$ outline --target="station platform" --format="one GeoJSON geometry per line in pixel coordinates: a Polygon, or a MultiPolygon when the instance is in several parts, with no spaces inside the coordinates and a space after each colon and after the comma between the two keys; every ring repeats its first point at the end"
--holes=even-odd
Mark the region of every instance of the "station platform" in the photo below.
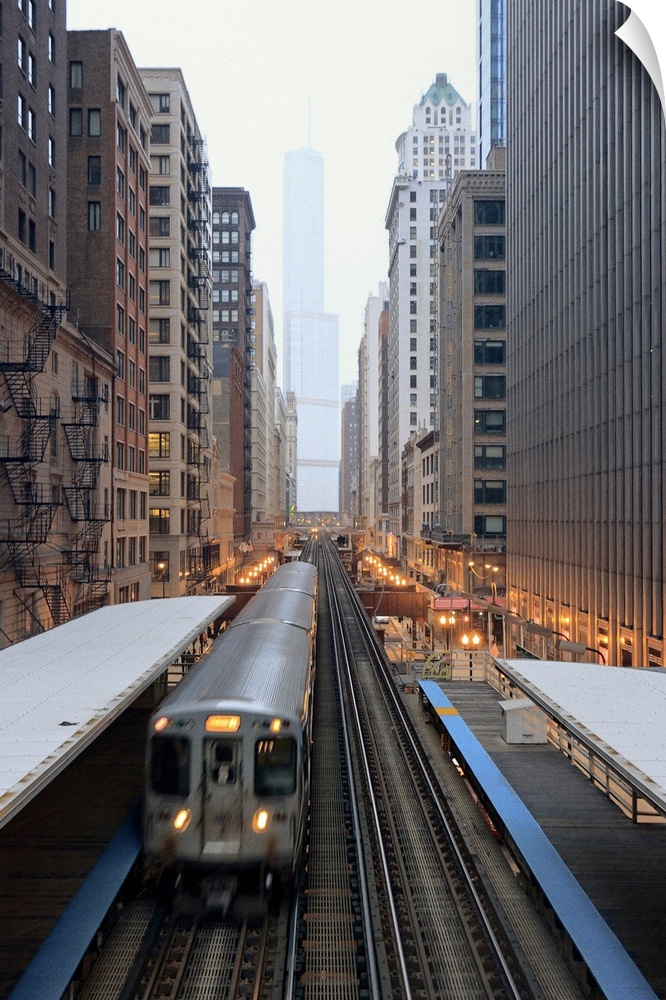
{"type": "Polygon", "coordinates": [[[0,651],[0,744],[0,828],[6,824],[126,709],[140,697],[180,654],[193,644],[234,600],[233,596],[204,596],[153,600],[105,607],[0,651]]]}
{"type": "MultiPolygon", "coordinates": [[[[654,711],[644,716],[643,736],[635,742],[621,742],[622,720],[633,719],[631,689],[624,689],[625,712],[614,685],[632,685],[631,675],[649,675],[653,672],[605,667],[585,675],[591,665],[522,661],[492,661],[507,685],[499,690],[489,683],[460,681],[421,681],[419,688],[431,686],[435,701],[441,700],[438,724],[447,729],[451,718],[463,724],[482,752],[467,750],[476,760],[466,760],[466,768],[488,784],[488,798],[504,805],[514,835],[522,837],[544,867],[533,876],[563,901],[562,922],[569,922],[590,952],[598,975],[605,979],[606,995],[621,998],[655,996],[666,999],[666,954],[663,948],[663,903],[666,891],[666,831],[656,812],[651,822],[638,822],[602,786],[601,777],[589,763],[600,757],[589,755],[587,774],[565,740],[561,746],[548,742],[507,743],[506,698],[521,699],[527,694],[543,704],[543,713],[560,734],[573,731],[613,759],[617,772],[624,770],[642,784],[644,760],[639,764],[630,757],[640,741],[649,740],[649,717],[658,722],[659,698],[654,711]],[[610,931],[589,938],[590,924],[578,903],[567,902],[567,892],[577,893],[571,878],[610,931]],[[630,958],[627,966],[613,943],[614,936],[630,958]],[[621,970],[629,979],[613,983],[613,970],[621,970]],[[578,688],[575,670],[567,675],[567,667],[581,668],[578,688]],[[604,697],[598,681],[607,681],[608,697],[604,697]],[[599,721],[604,716],[612,722],[603,728],[599,721]],[[602,709],[605,702],[617,708],[602,709]],[[639,974],[634,981],[633,962],[639,974]],[[623,747],[625,757],[613,744],[623,747]]],[[[633,678],[636,688],[651,681],[633,678]]],[[[661,766],[654,763],[652,774],[657,777],[661,766]]],[[[499,813],[489,810],[491,817],[499,822],[499,813]]]]}
{"type": "Polygon", "coordinates": [[[59,1000],[140,850],[139,805],[143,793],[147,724],[156,698],[166,691],[167,670],[175,661],[195,662],[194,646],[201,655],[201,638],[212,623],[214,632],[234,596],[157,599],[104,608],[0,652],[0,738],[0,998],[20,997],[24,1000],[59,1000]]]}

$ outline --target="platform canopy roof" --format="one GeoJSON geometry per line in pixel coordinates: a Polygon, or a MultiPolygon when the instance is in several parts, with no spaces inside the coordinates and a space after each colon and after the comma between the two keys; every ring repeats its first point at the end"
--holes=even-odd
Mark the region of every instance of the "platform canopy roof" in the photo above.
{"type": "Polygon", "coordinates": [[[559,662],[520,659],[497,661],[522,692],[571,731],[594,745],[602,756],[609,758],[618,771],[622,772],[650,798],[659,802],[663,811],[666,804],[666,669],[615,667],[586,663],[559,662]]]}
{"type": "Polygon", "coordinates": [[[150,600],[105,607],[0,650],[0,826],[2,826],[94,740],[234,601],[234,596],[219,595],[150,600]]]}

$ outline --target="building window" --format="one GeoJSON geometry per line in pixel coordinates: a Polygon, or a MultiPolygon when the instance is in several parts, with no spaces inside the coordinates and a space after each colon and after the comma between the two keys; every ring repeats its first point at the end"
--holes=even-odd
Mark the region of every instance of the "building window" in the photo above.
{"type": "Polygon", "coordinates": [[[167,394],[150,394],[149,399],[149,420],[168,420],[170,417],[170,396],[167,394]]]}
{"type": "Polygon", "coordinates": [[[118,286],[122,289],[126,288],[125,287],[125,276],[126,272],[124,263],[121,259],[117,258],[116,269],[116,278],[118,286]]]}
{"type": "Polygon", "coordinates": [[[170,356],[150,356],[149,361],[149,379],[151,383],[168,383],[170,380],[170,356]]]}
{"type": "Polygon", "coordinates": [[[170,248],[156,248],[149,251],[149,261],[150,267],[157,268],[166,268],[170,266],[170,248]]]}
{"type": "Polygon", "coordinates": [[[150,184],[149,202],[151,206],[170,206],[170,186],[157,186],[150,184]]]}
{"type": "Polygon", "coordinates": [[[160,281],[151,280],[149,283],[150,305],[170,305],[170,282],[167,280],[158,280],[160,281]]]}
{"type": "Polygon", "coordinates": [[[475,225],[505,225],[505,200],[474,200],[474,221],[475,225]]]}
{"type": "Polygon", "coordinates": [[[149,222],[150,236],[157,237],[168,237],[170,234],[170,218],[161,216],[151,216],[149,218],[149,222]]]}
{"type": "Polygon", "coordinates": [[[117,376],[120,380],[124,380],[125,376],[125,353],[119,350],[117,352],[117,376]]]}
{"type": "Polygon", "coordinates": [[[117,169],[117,193],[123,200],[125,197],[125,176],[123,172],[119,166],[117,169]]]}
{"type": "Polygon", "coordinates": [[[151,169],[152,173],[162,175],[170,175],[170,155],[156,155],[151,157],[151,169]]]}
{"type": "Polygon", "coordinates": [[[48,214],[50,218],[55,219],[56,217],[56,193],[54,189],[50,188],[48,190],[48,214]]]}
{"type": "Polygon", "coordinates": [[[474,449],[474,467],[477,469],[504,469],[506,466],[506,450],[504,445],[476,445],[474,449]]]}
{"type": "Polygon", "coordinates": [[[127,490],[119,489],[121,490],[116,490],[116,516],[120,522],[125,520],[125,510],[127,495],[127,490]]]}
{"type": "Polygon", "coordinates": [[[477,365],[503,365],[506,360],[506,345],[505,341],[478,340],[474,344],[474,363],[477,365]]]}
{"type": "Polygon", "coordinates": [[[125,154],[126,150],[126,140],[127,134],[125,129],[117,122],[117,147],[121,153],[125,154]]]}
{"type": "Polygon", "coordinates": [[[117,330],[120,334],[124,336],[125,332],[125,310],[121,305],[117,304],[116,308],[117,318],[117,330]]]}
{"type": "Polygon", "coordinates": [[[170,458],[170,432],[161,432],[159,433],[149,433],[149,456],[152,458],[170,458]]]}
{"type": "Polygon", "coordinates": [[[474,396],[478,399],[506,399],[506,377],[503,375],[478,375],[474,377],[474,396]]]}
{"type": "Polygon", "coordinates": [[[120,243],[124,245],[125,237],[125,221],[123,216],[119,213],[117,213],[117,229],[116,231],[117,239],[120,243]]]}
{"type": "Polygon", "coordinates": [[[49,136],[48,143],[48,163],[50,167],[55,167],[55,141],[53,137],[49,136]]]}
{"type": "Polygon", "coordinates": [[[151,145],[156,145],[163,144],[168,145],[170,142],[170,124],[154,124],[151,129],[151,145]]]}
{"type": "Polygon", "coordinates": [[[71,61],[69,65],[69,84],[71,89],[81,89],[83,85],[83,65],[81,61],[71,61]]]}
{"type": "Polygon", "coordinates": [[[474,293],[482,295],[503,295],[506,291],[506,272],[502,270],[474,269],[474,293]]]}
{"type": "Polygon", "coordinates": [[[474,237],[474,260],[486,260],[493,259],[504,260],[506,255],[505,242],[505,235],[499,235],[495,236],[487,235],[474,237]]]}
{"type": "Polygon", "coordinates": [[[32,142],[36,142],[36,115],[33,109],[29,107],[28,110],[27,125],[28,137],[32,142]]]}
{"type": "Polygon", "coordinates": [[[17,64],[20,70],[25,74],[26,70],[27,54],[27,48],[25,40],[19,35],[17,45],[17,64]]]}
{"type": "Polygon", "coordinates": [[[117,79],[117,102],[124,110],[125,104],[126,88],[124,83],[119,76],[117,79]]]}
{"type": "Polygon", "coordinates": [[[116,466],[118,470],[124,470],[125,466],[124,455],[124,442],[116,442],[116,466]]]}
{"type": "Polygon", "coordinates": [[[91,137],[97,137],[101,136],[101,110],[97,108],[92,108],[88,110],[88,135],[91,137]]]}
{"type": "Polygon", "coordinates": [[[417,388],[417,375],[410,375],[410,388],[417,388]]]}
{"type": "Polygon", "coordinates": [[[474,308],[474,325],[476,330],[485,329],[505,329],[506,323],[506,310],[504,305],[476,305],[474,308]]]}
{"type": "Polygon", "coordinates": [[[149,495],[154,496],[170,496],[170,472],[167,470],[151,470],[149,473],[149,495]]]}
{"type": "Polygon", "coordinates": [[[118,425],[123,426],[125,422],[125,401],[122,396],[118,395],[116,403],[117,404],[116,413],[116,420],[118,425]]]}
{"type": "Polygon", "coordinates": [[[506,503],[506,482],[502,480],[474,480],[474,503],[479,504],[502,504],[506,503]]]}
{"type": "Polygon", "coordinates": [[[97,185],[101,183],[101,156],[88,156],[88,184],[93,185],[97,185]]]}
{"type": "Polygon", "coordinates": [[[26,102],[24,96],[18,93],[17,102],[17,124],[24,130],[26,126],[26,102]]]}
{"type": "Polygon", "coordinates": [[[96,231],[101,230],[101,202],[97,201],[88,201],[88,231],[96,231]]]}
{"type": "Polygon", "coordinates": [[[506,517],[493,515],[476,515],[474,518],[474,533],[479,537],[504,537],[506,534],[506,517]]]}
{"type": "Polygon", "coordinates": [[[149,321],[149,342],[153,344],[166,344],[170,343],[170,318],[151,318],[149,321]]]}
{"type": "Polygon", "coordinates": [[[506,434],[505,414],[505,410],[474,410],[474,434],[506,434]]]}
{"type": "Polygon", "coordinates": [[[152,534],[169,534],[169,518],[170,512],[168,508],[150,508],[149,519],[149,529],[152,534]]]}
{"type": "Polygon", "coordinates": [[[156,114],[165,113],[170,113],[170,93],[150,93],[149,97],[152,104],[153,110],[156,114]]]}

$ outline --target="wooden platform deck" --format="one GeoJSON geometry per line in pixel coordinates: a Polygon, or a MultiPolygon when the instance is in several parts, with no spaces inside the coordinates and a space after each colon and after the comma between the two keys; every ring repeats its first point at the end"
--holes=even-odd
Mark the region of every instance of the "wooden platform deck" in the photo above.
{"type": "Polygon", "coordinates": [[[486,684],[451,682],[442,685],[442,689],[535,818],[596,907],[659,996],[666,999],[666,949],[664,945],[666,926],[666,827],[634,824],[594,786],[569,760],[550,745],[510,745],[505,741],[506,723],[500,710],[498,693],[486,684]]]}

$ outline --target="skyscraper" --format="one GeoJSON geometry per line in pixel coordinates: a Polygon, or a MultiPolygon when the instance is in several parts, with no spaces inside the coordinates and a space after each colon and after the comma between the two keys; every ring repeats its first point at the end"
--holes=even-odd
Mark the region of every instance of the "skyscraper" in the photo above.
{"type": "Polygon", "coordinates": [[[286,153],[284,164],[284,271],[283,280],[284,302],[284,389],[295,393],[298,413],[297,502],[299,511],[333,512],[338,510],[340,457],[338,317],[325,311],[324,284],[324,165],[322,155],[310,148],[286,153]]]}
{"type": "Polygon", "coordinates": [[[151,168],[149,198],[149,338],[150,558],[154,584],[153,596],[167,595],[173,597],[194,593],[203,586],[210,563],[210,475],[212,442],[210,393],[211,359],[211,284],[210,261],[211,192],[207,152],[180,68],[153,68],[140,70],[153,108],[151,123],[151,168]]]}
{"type": "Polygon", "coordinates": [[[416,429],[434,430],[437,425],[437,382],[438,358],[435,274],[437,255],[437,219],[452,179],[460,170],[476,166],[476,135],[472,127],[472,110],[442,72],[414,108],[411,127],[399,136],[396,145],[399,161],[385,220],[389,236],[388,452],[388,512],[390,521],[389,556],[401,556],[401,451],[416,429]]]}
{"type": "Polygon", "coordinates": [[[602,0],[574,0],[554,5],[548,0],[518,0],[509,7],[507,39],[510,115],[507,213],[508,260],[507,323],[509,519],[508,524],[508,599],[511,610],[590,649],[592,658],[625,665],[655,665],[664,663],[666,446],[664,330],[665,326],[666,140],[662,107],[648,73],[615,33],[628,14],[625,7],[602,0]]]}
{"type": "Polygon", "coordinates": [[[479,84],[478,107],[478,164],[483,170],[486,165],[486,160],[491,148],[496,145],[505,145],[506,141],[506,0],[479,0],[478,11],[479,16],[478,29],[478,78],[479,84]]]}

